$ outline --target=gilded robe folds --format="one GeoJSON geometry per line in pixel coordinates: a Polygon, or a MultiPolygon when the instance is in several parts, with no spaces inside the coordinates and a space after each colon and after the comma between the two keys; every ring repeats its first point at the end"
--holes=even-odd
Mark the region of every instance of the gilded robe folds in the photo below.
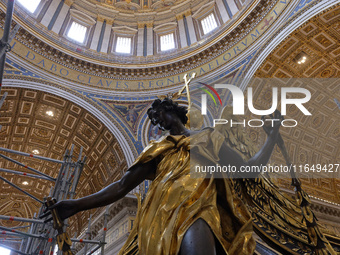
{"type": "Polygon", "coordinates": [[[150,186],[144,201],[139,206],[134,226],[128,239],[119,254],[164,255],[174,255],[178,254],[183,237],[190,226],[199,218],[203,219],[210,227],[219,243],[223,253],[230,255],[253,254],[255,243],[252,237],[252,220],[244,204],[234,193],[230,179],[200,178],[194,178],[190,176],[190,165],[194,165],[196,160],[204,160],[216,164],[219,160],[219,153],[224,137],[217,131],[210,128],[190,137],[180,136],[167,136],[150,143],[136,160],[134,164],[142,164],[154,159],[158,162],[155,178],[150,186]],[[192,155],[197,157],[190,157],[190,150],[192,155]]]}

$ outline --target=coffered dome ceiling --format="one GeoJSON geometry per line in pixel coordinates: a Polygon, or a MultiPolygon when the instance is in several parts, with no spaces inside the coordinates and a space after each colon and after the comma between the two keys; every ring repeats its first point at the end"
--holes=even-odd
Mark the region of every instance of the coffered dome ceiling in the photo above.
{"type": "MultiPolygon", "coordinates": [[[[298,77],[305,78],[304,87],[310,90],[312,94],[312,98],[308,104],[308,109],[312,110],[312,115],[307,118],[296,108],[290,107],[287,114],[288,118],[296,119],[300,125],[293,129],[282,129],[283,134],[294,163],[299,164],[332,164],[340,162],[340,104],[340,87],[339,83],[340,73],[340,7],[336,7],[312,18],[292,33],[273,50],[255,73],[255,77],[264,78],[281,78],[285,79],[298,77]],[[303,63],[299,62],[303,56],[307,58],[303,63]]],[[[311,195],[340,204],[340,182],[338,172],[318,176],[324,178],[310,178],[310,174],[302,175],[303,181],[303,188],[311,195]]],[[[260,89],[255,92],[256,103],[261,106],[268,105],[271,99],[271,93],[265,89],[260,89]]],[[[291,190],[290,179],[279,179],[280,186],[291,190]]],[[[282,156],[277,150],[272,161],[284,163],[282,156]]]]}
{"type": "MultiPolygon", "coordinates": [[[[73,160],[77,160],[81,145],[84,149],[83,153],[87,158],[84,170],[81,175],[76,192],[78,198],[98,191],[113,181],[118,180],[127,169],[127,163],[121,148],[116,139],[108,129],[92,114],[73,102],[51,94],[40,91],[17,88],[2,89],[2,93],[9,92],[6,100],[1,109],[1,116],[0,120],[2,127],[0,133],[0,147],[6,148],[33,154],[37,150],[39,156],[62,160],[66,149],[70,149],[72,144],[75,144],[73,160]],[[51,111],[53,116],[47,115],[51,111]]],[[[0,215],[4,215],[27,218],[31,218],[39,211],[40,204],[9,185],[1,181],[0,190],[0,215]]],[[[49,195],[50,189],[54,186],[54,182],[1,172],[1,176],[17,185],[41,200],[49,195]]],[[[30,167],[56,178],[60,169],[60,164],[53,163],[9,153],[0,152],[30,167]]],[[[80,232],[86,224],[90,213],[94,213],[95,209],[72,219],[71,224],[72,232],[80,232]]],[[[34,173],[9,161],[0,160],[0,168],[23,172],[34,173]]],[[[14,227],[16,222],[2,221],[2,225],[14,227]]]]}

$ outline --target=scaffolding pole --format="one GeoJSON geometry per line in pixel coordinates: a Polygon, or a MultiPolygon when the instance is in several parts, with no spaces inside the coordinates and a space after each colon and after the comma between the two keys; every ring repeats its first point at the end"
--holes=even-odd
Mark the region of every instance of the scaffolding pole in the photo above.
{"type": "MultiPolygon", "coordinates": [[[[73,242],[71,248],[72,253],[74,254],[75,252],[75,242],[73,242]]],[[[76,239],[77,233],[76,231],[74,234],[73,240],[74,239],[76,239]]]]}
{"type": "MultiPolygon", "coordinates": [[[[32,244],[32,239],[33,238],[29,237],[26,244],[25,251],[27,254],[32,244]]],[[[29,234],[33,234],[34,230],[35,232],[36,225],[37,224],[33,223],[32,222],[31,227],[29,231],[29,234]]],[[[33,215],[36,216],[36,214],[33,215]]]]}
{"type": "Polygon", "coordinates": [[[94,240],[81,239],[77,239],[71,238],[70,240],[73,242],[78,242],[88,244],[100,244],[103,242],[94,240]]]}
{"type": "Polygon", "coordinates": [[[33,154],[22,152],[10,149],[0,147],[0,151],[2,151],[12,153],[14,154],[28,157],[33,158],[44,160],[56,163],[60,163],[60,164],[64,163],[63,161],[49,158],[33,154]]]}
{"type": "Polygon", "coordinates": [[[1,168],[0,167],[0,172],[12,173],[13,174],[21,175],[34,178],[42,179],[52,181],[51,178],[50,178],[43,176],[31,174],[24,172],[23,172],[12,170],[1,168]]]}
{"type": "Polygon", "coordinates": [[[30,225],[23,225],[25,226],[20,226],[12,227],[13,229],[17,229],[26,228],[30,227],[30,225]]]}
{"type": "Polygon", "coordinates": [[[80,176],[80,172],[84,163],[85,157],[83,161],[81,161],[82,154],[83,150],[83,147],[81,147],[80,150],[77,163],[75,169],[73,173],[70,177],[69,179],[69,183],[71,183],[72,177],[74,181],[73,180],[72,187],[70,193],[70,199],[74,199],[73,198],[75,194],[75,192],[80,176]]]}
{"type": "MultiPolygon", "coordinates": [[[[87,232],[86,231],[87,238],[91,238],[91,234],[90,230],[91,226],[91,219],[92,215],[90,215],[89,220],[87,232]]],[[[84,255],[88,254],[87,253],[88,246],[89,245],[85,244],[84,251],[84,255]]]]}
{"type": "Polygon", "coordinates": [[[12,19],[14,7],[14,0],[8,0],[7,5],[6,15],[4,28],[2,40],[1,38],[0,43],[0,92],[1,90],[3,78],[6,56],[6,52],[10,51],[9,38],[12,19]]]}
{"type": "Polygon", "coordinates": [[[0,229],[4,231],[0,232],[1,234],[6,235],[18,235],[20,236],[31,237],[40,239],[45,238],[43,236],[29,233],[18,231],[14,229],[9,228],[1,226],[0,225],[0,229]]]}
{"type": "MultiPolygon", "coordinates": [[[[87,157],[85,155],[82,160],[83,147],[80,148],[80,152],[77,161],[73,163],[72,159],[74,150],[74,145],[72,145],[70,150],[66,150],[63,160],[56,160],[45,157],[8,149],[0,147],[0,151],[12,153],[14,154],[61,164],[57,178],[55,179],[35,169],[31,168],[7,156],[0,154],[1,157],[16,164],[24,167],[40,175],[37,175],[23,172],[0,168],[0,172],[4,172],[14,174],[51,181],[55,181],[54,187],[51,188],[50,193],[60,201],[61,200],[74,197],[76,189],[78,183],[87,157]]],[[[51,224],[47,224],[42,220],[35,219],[36,215],[34,213],[34,218],[30,219],[10,216],[0,215],[0,219],[8,220],[12,220],[31,223],[31,225],[26,227],[30,227],[29,233],[18,231],[13,228],[0,227],[3,231],[1,232],[7,236],[17,236],[22,237],[21,241],[20,254],[38,254],[54,251],[54,244],[56,243],[55,230],[51,224]],[[38,230],[40,234],[36,234],[38,230]]],[[[0,179],[44,205],[40,207],[38,215],[39,213],[40,216],[45,206],[44,202],[25,191],[16,185],[0,176],[0,179]]],[[[104,242],[87,239],[78,239],[72,238],[70,241],[84,243],[86,246],[90,244],[102,246],[104,242]]],[[[65,222],[65,228],[67,225],[67,219],[65,222]]]]}
{"type": "Polygon", "coordinates": [[[103,244],[101,248],[101,255],[104,255],[105,244],[106,234],[108,221],[109,211],[109,206],[107,206],[105,211],[104,218],[104,226],[102,240],[102,244],[103,244]]]}
{"type": "Polygon", "coordinates": [[[0,100],[0,108],[1,108],[5,100],[8,95],[8,92],[5,92],[3,96],[0,100]]]}
{"type": "Polygon", "coordinates": [[[66,199],[67,192],[66,188],[67,184],[67,178],[69,174],[69,171],[72,166],[72,158],[74,147],[74,146],[72,143],[71,149],[67,157],[66,162],[65,172],[61,175],[63,175],[63,178],[60,192],[59,193],[59,197],[58,195],[57,201],[59,201],[65,199],[66,199]]]}
{"type": "Polygon", "coordinates": [[[22,239],[16,239],[18,240],[10,238],[7,238],[3,241],[14,243],[21,243],[22,239]]]}
{"type": "Polygon", "coordinates": [[[99,249],[105,245],[102,244],[100,244],[92,250],[88,255],[91,255],[92,254],[99,249]]]}
{"type": "MultiPolygon", "coordinates": [[[[26,222],[41,224],[44,224],[44,221],[42,220],[31,219],[18,217],[10,216],[0,215],[0,219],[3,220],[17,221],[26,222]]],[[[27,227],[29,226],[24,226],[27,227]]]]}
{"type": "Polygon", "coordinates": [[[50,179],[51,181],[55,181],[57,179],[55,179],[50,176],[39,171],[24,164],[8,157],[2,154],[0,154],[0,158],[1,157],[11,162],[23,167],[36,173],[50,179]]]}
{"type": "Polygon", "coordinates": [[[51,198],[52,197],[56,197],[57,193],[58,194],[60,186],[61,181],[64,171],[67,158],[67,154],[68,150],[67,149],[64,155],[62,163],[57,177],[54,189],[53,190],[51,198]]]}

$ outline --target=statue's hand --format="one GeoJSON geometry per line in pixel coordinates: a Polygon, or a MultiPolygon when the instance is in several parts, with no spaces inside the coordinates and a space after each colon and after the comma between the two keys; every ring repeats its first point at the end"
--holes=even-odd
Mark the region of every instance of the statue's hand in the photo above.
{"type": "Polygon", "coordinates": [[[78,212],[78,208],[79,208],[76,202],[76,200],[72,199],[68,200],[66,200],[58,202],[55,204],[46,208],[43,214],[38,217],[41,218],[45,218],[45,222],[48,222],[52,220],[52,217],[46,217],[51,215],[51,211],[52,209],[56,209],[59,215],[61,220],[67,219],[78,212]]]}
{"type": "Polygon", "coordinates": [[[264,130],[268,136],[275,136],[279,133],[279,129],[281,125],[281,123],[284,119],[279,110],[275,110],[274,115],[272,114],[270,114],[268,118],[268,116],[262,116],[261,120],[265,121],[265,125],[264,123],[263,127],[264,130]]]}

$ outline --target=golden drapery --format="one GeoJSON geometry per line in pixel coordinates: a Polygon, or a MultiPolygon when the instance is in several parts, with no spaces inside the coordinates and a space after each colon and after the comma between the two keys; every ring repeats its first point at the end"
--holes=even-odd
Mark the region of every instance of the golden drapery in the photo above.
{"type": "Polygon", "coordinates": [[[136,160],[134,164],[142,164],[154,159],[158,162],[155,178],[150,186],[144,201],[139,206],[134,226],[127,241],[120,251],[120,255],[132,254],[149,255],[174,255],[178,254],[184,234],[197,219],[201,218],[208,224],[226,254],[230,255],[253,254],[255,247],[255,242],[252,237],[252,222],[251,217],[244,204],[233,192],[231,180],[227,179],[203,178],[194,178],[190,176],[190,165],[195,164],[194,160],[217,163],[219,159],[219,150],[225,138],[216,130],[210,128],[190,137],[180,136],[167,136],[152,142],[144,150],[136,160]],[[199,157],[190,157],[190,150],[199,157]]]}

